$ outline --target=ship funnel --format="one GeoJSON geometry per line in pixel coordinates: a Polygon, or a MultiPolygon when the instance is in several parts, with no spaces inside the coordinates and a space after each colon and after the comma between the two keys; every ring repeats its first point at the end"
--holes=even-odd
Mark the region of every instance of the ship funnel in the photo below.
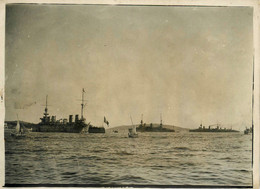
{"type": "Polygon", "coordinates": [[[47,123],[51,122],[50,121],[50,116],[48,116],[47,119],[47,123]]]}
{"type": "Polygon", "coordinates": [[[78,113],[76,116],[75,114],[75,122],[78,122],[79,118],[79,117],[78,113]]]}
{"type": "Polygon", "coordinates": [[[51,118],[51,122],[54,123],[56,122],[56,116],[52,116],[51,118]]]}
{"type": "Polygon", "coordinates": [[[69,115],[69,123],[72,123],[73,121],[73,115],[69,115]]]}

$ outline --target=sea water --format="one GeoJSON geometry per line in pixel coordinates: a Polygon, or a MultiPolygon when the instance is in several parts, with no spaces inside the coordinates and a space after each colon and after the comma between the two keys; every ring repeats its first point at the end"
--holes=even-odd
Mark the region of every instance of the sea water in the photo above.
{"type": "Polygon", "coordinates": [[[222,185],[252,185],[252,135],[245,135],[242,133],[191,133],[187,132],[179,133],[139,133],[139,138],[127,138],[127,132],[121,131],[117,133],[109,132],[102,134],[55,133],[29,133],[26,138],[18,139],[12,138],[6,131],[5,136],[5,180],[6,184],[90,184],[113,185],[222,185]]]}

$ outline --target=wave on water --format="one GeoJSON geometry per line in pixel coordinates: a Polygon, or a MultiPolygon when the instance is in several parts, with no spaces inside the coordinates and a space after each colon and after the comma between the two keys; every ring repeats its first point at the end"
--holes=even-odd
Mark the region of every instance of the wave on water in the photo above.
{"type": "Polygon", "coordinates": [[[102,160],[104,159],[98,156],[92,155],[89,156],[81,156],[77,157],[77,159],[81,159],[90,160],[102,160]]]}
{"type": "Polygon", "coordinates": [[[116,182],[123,183],[134,183],[136,184],[141,183],[145,183],[146,181],[146,179],[142,178],[144,177],[129,175],[126,175],[122,176],[118,177],[120,178],[114,179],[111,181],[118,183],[116,182]]]}
{"type": "Polygon", "coordinates": [[[220,160],[232,160],[232,158],[230,157],[222,157],[224,158],[220,158],[220,160]]]}
{"type": "Polygon", "coordinates": [[[139,138],[132,139],[127,137],[127,133],[119,133],[110,137],[108,133],[104,135],[89,135],[89,137],[82,137],[78,134],[48,133],[31,133],[31,138],[26,138],[26,140],[18,140],[12,139],[9,134],[5,143],[5,160],[6,166],[5,173],[6,183],[24,184],[39,184],[43,183],[58,184],[111,184],[115,185],[162,184],[187,184],[210,185],[219,185],[224,184],[235,185],[239,183],[243,185],[250,186],[252,180],[251,155],[252,145],[248,137],[241,136],[240,138],[227,137],[227,135],[223,135],[223,140],[219,139],[216,141],[213,134],[189,134],[141,133],[139,138]],[[243,141],[241,144],[237,141],[243,141]]]}
{"type": "Polygon", "coordinates": [[[94,153],[100,153],[107,152],[107,150],[101,149],[95,149],[89,152],[94,153]]]}
{"type": "Polygon", "coordinates": [[[65,173],[61,173],[61,175],[74,175],[78,173],[76,172],[63,172],[65,173]]]}
{"type": "Polygon", "coordinates": [[[193,150],[187,147],[176,147],[173,149],[178,150],[187,151],[191,151],[193,150]]]}
{"type": "Polygon", "coordinates": [[[191,162],[188,162],[184,163],[180,163],[179,165],[181,166],[192,167],[196,165],[196,164],[191,162]]]}
{"type": "Polygon", "coordinates": [[[182,153],[178,153],[180,154],[176,154],[176,156],[183,157],[189,157],[196,156],[194,154],[182,153]]]}
{"type": "Polygon", "coordinates": [[[246,173],[251,172],[253,171],[242,169],[232,169],[229,171],[240,172],[245,172],[246,173]]]}
{"type": "Polygon", "coordinates": [[[136,155],[134,153],[125,151],[119,151],[113,154],[122,155],[136,155]]]}
{"type": "Polygon", "coordinates": [[[157,139],[166,139],[170,137],[168,136],[153,136],[150,138],[157,139]]]}

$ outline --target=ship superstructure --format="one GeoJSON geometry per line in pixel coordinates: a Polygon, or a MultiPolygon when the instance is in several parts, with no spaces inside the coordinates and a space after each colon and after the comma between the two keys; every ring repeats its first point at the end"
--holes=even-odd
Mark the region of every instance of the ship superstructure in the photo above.
{"type": "Polygon", "coordinates": [[[201,123],[198,129],[192,129],[188,131],[191,132],[240,132],[236,130],[231,129],[233,128],[231,127],[230,129],[224,128],[221,127],[220,124],[216,123],[218,124],[213,124],[208,126],[208,127],[203,126],[202,123],[201,123]]]}

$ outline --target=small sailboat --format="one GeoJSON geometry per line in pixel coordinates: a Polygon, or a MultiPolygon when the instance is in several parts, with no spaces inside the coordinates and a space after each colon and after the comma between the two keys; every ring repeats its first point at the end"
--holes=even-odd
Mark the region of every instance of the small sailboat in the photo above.
{"type": "Polygon", "coordinates": [[[136,126],[133,124],[132,117],[130,116],[132,124],[132,128],[129,128],[129,130],[128,137],[131,138],[137,138],[138,136],[137,132],[136,131],[136,126]]]}
{"type": "Polygon", "coordinates": [[[21,126],[18,118],[18,114],[17,116],[17,123],[15,132],[13,132],[12,131],[11,136],[18,138],[23,137],[25,137],[25,133],[23,128],[21,126]]]}

